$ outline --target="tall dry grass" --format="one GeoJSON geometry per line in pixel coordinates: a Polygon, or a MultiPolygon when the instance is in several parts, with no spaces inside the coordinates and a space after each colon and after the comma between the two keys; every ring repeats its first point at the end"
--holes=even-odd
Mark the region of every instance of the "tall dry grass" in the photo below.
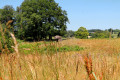
{"type": "Polygon", "coordinates": [[[33,54],[23,55],[25,54],[20,54],[20,58],[18,59],[16,54],[9,54],[11,55],[1,54],[0,57],[0,79],[3,80],[120,80],[119,74],[120,74],[120,52],[119,54],[120,46],[120,40],[118,39],[110,39],[112,40],[106,39],[96,39],[90,40],[84,39],[86,40],[75,39],[72,39],[60,42],[59,41],[59,45],[77,45],[87,48],[85,49],[86,50],[74,52],[76,51],[60,53],[52,55],[47,55],[45,54],[41,55],[37,53],[33,54]]]}

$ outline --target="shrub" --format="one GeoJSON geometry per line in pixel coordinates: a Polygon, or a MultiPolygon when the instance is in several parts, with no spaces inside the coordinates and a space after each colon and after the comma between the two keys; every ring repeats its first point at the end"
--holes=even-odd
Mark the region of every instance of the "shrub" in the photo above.
{"type": "Polygon", "coordinates": [[[0,47],[0,52],[4,52],[5,50],[5,53],[10,53],[14,51],[12,47],[14,44],[14,43],[10,35],[8,30],[7,29],[5,25],[1,25],[0,23],[0,43],[1,49],[0,47]],[[3,26],[3,27],[2,28],[2,26],[3,26]]]}

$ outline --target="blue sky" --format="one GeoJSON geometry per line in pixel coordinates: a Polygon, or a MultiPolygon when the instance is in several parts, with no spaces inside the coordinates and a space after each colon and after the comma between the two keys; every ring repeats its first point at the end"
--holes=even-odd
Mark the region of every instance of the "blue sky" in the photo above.
{"type": "MultiPolygon", "coordinates": [[[[70,24],[67,24],[68,30],[72,30],[76,31],[80,26],[82,26],[88,29],[104,29],[102,30],[110,28],[116,29],[120,29],[120,0],[55,0],[62,8],[62,9],[67,11],[69,20],[70,22],[70,24]]],[[[20,6],[20,4],[24,1],[22,0],[0,0],[0,8],[3,8],[4,5],[11,5],[15,8],[17,7],[15,6],[20,6]]]]}

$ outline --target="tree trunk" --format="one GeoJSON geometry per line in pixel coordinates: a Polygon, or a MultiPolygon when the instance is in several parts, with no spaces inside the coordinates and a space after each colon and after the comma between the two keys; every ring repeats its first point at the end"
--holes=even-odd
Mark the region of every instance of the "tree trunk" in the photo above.
{"type": "Polygon", "coordinates": [[[52,40],[52,35],[49,35],[49,40],[52,40]]]}

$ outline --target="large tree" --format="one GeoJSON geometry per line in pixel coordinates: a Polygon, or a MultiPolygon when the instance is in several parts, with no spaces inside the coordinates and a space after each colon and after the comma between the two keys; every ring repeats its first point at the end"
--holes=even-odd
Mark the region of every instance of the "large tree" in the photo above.
{"type": "Polygon", "coordinates": [[[66,11],[62,10],[60,6],[53,0],[24,0],[24,2],[22,4],[18,9],[19,16],[20,16],[17,22],[19,23],[20,22],[19,26],[18,27],[20,28],[18,28],[21,34],[21,31],[23,36],[24,34],[25,39],[26,39],[30,38],[34,40],[38,40],[43,38],[47,38],[45,37],[49,36],[49,39],[52,39],[52,36],[57,35],[64,35],[65,32],[67,27],[66,28],[66,23],[68,20],[66,11]]]}

